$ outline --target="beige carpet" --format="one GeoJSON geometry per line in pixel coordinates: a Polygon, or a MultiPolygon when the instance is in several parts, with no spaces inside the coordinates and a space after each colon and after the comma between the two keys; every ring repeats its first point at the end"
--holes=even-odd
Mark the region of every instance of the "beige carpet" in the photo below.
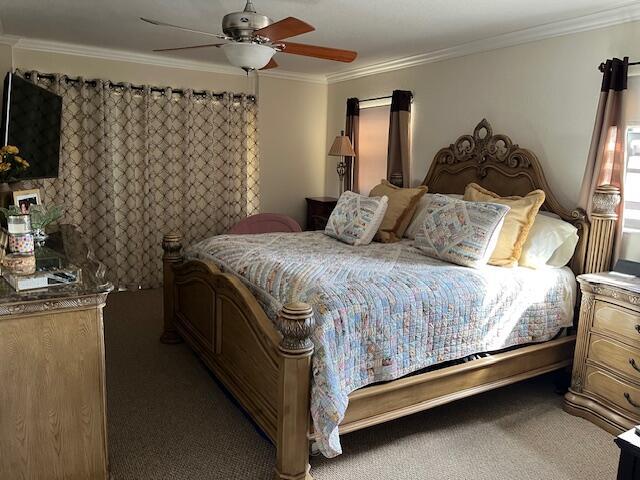
{"type": "MultiPolygon", "coordinates": [[[[167,346],[158,342],[161,325],[161,294],[158,290],[110,295],[105,313],[110,464],[114,479],[270,479],[276,451],[216,383],[206,369],[185,345],[167,346]]],[[[561,397],[555,394],[551,376],[537,379],[487,393],[389,423],[344,436],[342,440],[344,454],[337,458],[312,457],[312,474],[318,480],[359,479],[376,480],[387,479],[488,480],[559,479],[602,480],[615,478],[618,452],[611,436],[588,422],[564,413],[561,408],[561,397]]]]}

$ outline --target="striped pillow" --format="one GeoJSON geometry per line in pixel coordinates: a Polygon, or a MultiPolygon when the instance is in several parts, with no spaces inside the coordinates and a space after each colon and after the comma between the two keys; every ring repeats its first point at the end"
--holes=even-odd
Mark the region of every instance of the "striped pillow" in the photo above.
{"type": "Polygon", "coordinates": [[[428,202],[423,210],[419,229],[416,235],[414,246],[422,251],[425,255],[462,266],[478,267],[487,263],[496,244],[505,216],[509,210],[508,206],[491,203],[479,202],[468,202],[437,194],[429,196],[428,202]]]}
{"type": "Polygon", "coordinates": [[[387,208],[388,196],[376,197],[367,197],[347,190],[341,196],[329,219],[324,233],[345,243],[353,245],[366,245],[371,242],[383,219],[387,208]]]}

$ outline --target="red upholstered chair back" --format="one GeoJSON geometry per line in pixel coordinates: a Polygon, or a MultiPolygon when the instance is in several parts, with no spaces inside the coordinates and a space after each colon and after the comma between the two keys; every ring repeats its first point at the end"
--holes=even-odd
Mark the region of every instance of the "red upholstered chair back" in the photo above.
{"type": "Polygon", "coordinates": [[[285,215],[267,213],[263,213],[250,216],[242,220],[232,227],[229,232],[231,234],[254,234],[280,232],[301,232],[301,226],[293,219],[285,215]]]}

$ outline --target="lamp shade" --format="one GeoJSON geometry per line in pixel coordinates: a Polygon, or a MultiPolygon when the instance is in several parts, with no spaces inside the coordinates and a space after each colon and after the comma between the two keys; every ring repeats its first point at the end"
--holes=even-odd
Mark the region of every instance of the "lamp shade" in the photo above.
{"type": "Polygon", "coordinates": [[[222,45],[222,49],[229,62],[233,65],[248,70],[257,70],[265,67],[277,50],[268,46],[252,43],[234,42],[222,45]]]}
{"type": "Polygon", "coordinates": [[[330,149],[328,154],[331,156],[340,156],[355,157],[356,155],[350,140],[348,136],[342,135],[337,135],[330,149]]]}

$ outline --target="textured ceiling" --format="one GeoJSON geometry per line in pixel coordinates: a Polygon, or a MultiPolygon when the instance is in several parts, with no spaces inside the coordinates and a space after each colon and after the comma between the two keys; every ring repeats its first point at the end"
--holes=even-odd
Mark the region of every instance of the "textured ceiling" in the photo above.
{"type": "MultiPolygon", "coordinates": [[[[501,34],[590,14],[637,2],[614,0],[304,0],[254,0],[255,8],[275,20],[288,16],[295,16],[315,26],[316,31],[296,37],[294,41],[355,50],[359,52],[359,57],[352,65],[277,53],[276,58],[283,70],[316,74],[328,74],[396,58],[423,53],[501,34]]],[[[5,34],[28,38],[64,42],[150,54],[152,49],[212,42],[211,37],[155,27],[141,22],[137,17],[144,16],[201,30],[221,33],[221,19],[227,12],[243,10],[244,0],[0,0],[0,24],[5,34]]],[[[227,64],[221,50],[212,48],[171,54],[178,58],[227,64]]]]}

